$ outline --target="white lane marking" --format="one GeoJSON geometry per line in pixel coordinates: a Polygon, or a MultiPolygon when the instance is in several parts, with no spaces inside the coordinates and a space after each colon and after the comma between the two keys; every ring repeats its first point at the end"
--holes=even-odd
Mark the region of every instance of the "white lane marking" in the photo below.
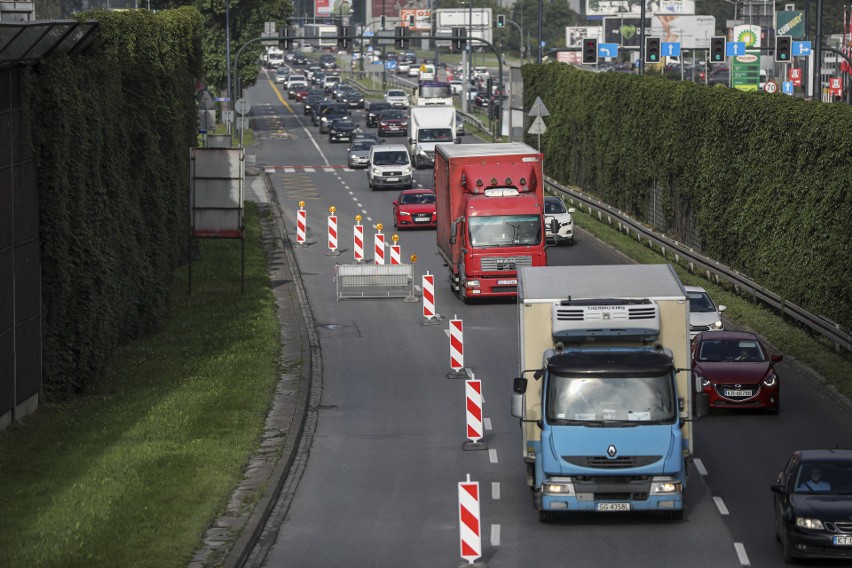
{"type": "Polygon", "coordinates": [[[491,418],[485,417],[483,420],[484,428],[489,431],[492,430],[491,418]]]}
{"type": "Polygon", "coordinates": [[[741,566],[751,566],[748,556],[742,543],[735,542],[734,544],[737,555],[741,566]]]}
{"type": "MultiPolygon", "coordinates": [[[[324,167],[323,170],[324,172],[329,173],[336,173],[335,169],[331,167],[324,167]]],[[[339,177],[338,175],[337,177],[339,177]]]]}
{"type": "Polygon", "coordinates": [[[488,450],[489,454],[490,463],[494,464],[498,463],[498,460],[497,453],[496,449],[490,449],[488,450]]]}
{"type": "Polygon", "coordinates": [[[491,524],[491,545],[497,547],[495,546],[500,546],[501,525],[497,524],[491,524]]]}
{"type": "Polygon", "coordinates": [[[303,128],[306,133],[314,146],[319,153],[323,160],[326,165],[330,165],[329,161],[314,138],[310,130],[303,124],[300,118],[299,123],[303,125],[303,128]]]}
{"type": "Polygon", "coordinates": [[[416,291],[421,292],[422,290],[420,285],[416,284],[414,287],[416,291]]]}
{"type": "Polygon", "coordinates": [[[295,168],[284,168],[284,173],[294,173],[296,172],[295,168]]]}
{"type": "Polygon", "coordinates": [[[707,476],[708,472],[705,467],[703,463],[700,459],[696,458],[694,462],[696,469],[701,476],[707,476]]]}
{"type": "Polygon", "coordinates": [[[492,499],[495,500],[499,500],[500,498],[500,483],[498,482],[492,482],[492,499]]]}
{"type": "Polygon", "coordinates": [[[306,167],[302,170],[306,173],[315,173],[315,168],[306,167]]]}
{"type": "Polygon", "coordinates": [[[727,515],[730,513],[729,512],[721,497],[713,497],[713,499],[721,515],[727,515]]]}
{"type": "Polygon", "coordinates": [[[264,170],[266,174],[274,174],[275,172],[275,168],[270,167],[266,167],[264,170]]]}

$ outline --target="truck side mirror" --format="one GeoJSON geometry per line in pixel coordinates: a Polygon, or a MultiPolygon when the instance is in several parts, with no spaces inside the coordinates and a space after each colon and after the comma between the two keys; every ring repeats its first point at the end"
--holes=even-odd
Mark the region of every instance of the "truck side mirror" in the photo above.
{"type": "Polygon", "coordinates": [[[557,220],[558,219],[552,218],[550,222],[550,227],[551,231],[554,236],[558,233],[559,228],[559,224],[557,220]]]}
{"type": "Polygon", "coordinates": [[[458,221],[452,221],[450,224],[450,232],[449,241],[451,245],[457,244],[456,243],[457,227],[458,221]]]}
{"type": "Polygon", "coordinates": [[[511,416],[522,419],[524,418],[525,400],[525,394],[513,393],[512,397],[511,410],[511,416]]]}
{"type": "Polygon", "coordinates": [[[695,401],[695,408],[694,419],[698,420],[710,414],[710,408],[709,397],[707,393],[701,392],[702,393],[697,393],[695,401]]]}
{"type": "Polygon", "coordinates": [[[525,394],[527,387],[527,379],[522,377],[516,377],[513,382],[513,392],[520,394],[525,394]]]}

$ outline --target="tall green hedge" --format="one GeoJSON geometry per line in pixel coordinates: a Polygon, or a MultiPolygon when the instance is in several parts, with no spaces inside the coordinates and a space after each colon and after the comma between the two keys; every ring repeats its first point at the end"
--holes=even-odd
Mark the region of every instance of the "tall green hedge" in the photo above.
{"type": "Polygon", "coordinates": [[[170,282],[187,249],[189,148],[195,145],[197,124],[194,80],[200,77],[202,18],[194,7],[167,11],[91,12],[80,16],[80,20],[96,20],[99,24],[96,40],[84,55],[50,57],[32,68],[26,77],[26,115],[31,123],[37,168],[41,249],[44,346],[43,353],[43,380],[48,399],[57,400],[79,392],[100,370],[118,344],[157,330],[168,311],[170,282]]]}
{"type": "Polygon", "coordinates": [[[546,170],[552,177],[577,186],[641,220],[646,220],[651,188],[663,188],[663,207],[674,238],[683,239],[676,216],[685,215],[693,222],[703,253],[745,274],[790,301],[852,329],[852,200],[852,108],[844,104],[827,104],[779,95],[774,95],[615,73],[592,73],[561,64],[524,66],[524,108],[530,108],[536,97],[541,97],[550,112],[542,141],[546,170]]]}

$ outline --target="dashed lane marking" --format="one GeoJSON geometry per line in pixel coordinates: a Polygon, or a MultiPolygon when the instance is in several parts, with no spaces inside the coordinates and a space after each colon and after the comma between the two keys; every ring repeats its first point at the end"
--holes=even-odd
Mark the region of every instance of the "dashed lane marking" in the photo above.
{"type": "Polygon", "coordinates": [[[738,542],[733,543],[741,566],[751,566],[750,561],[746,552],[743,544],[738,542]]]}
{"type": "Polygon", "coordinates": [[[730,514],[721,497],[712,497],[721,515],[725,516],[730,514]]]}
{"type": "Polygon", "coordinates": [[[696,469],[701,476],[707,476],[708,472],[703,463],[701,460],[696,458],[694,462],[696,469]]]}
{"type": "Polygon", "coordinates": [[[489,453],[489,457],[490,463],[494,464],[498,463],[498,460],[497,453],[496,449],[489,449],[488,451],[489,453]]]}
{"type": "Polygon", "coordinates": [[[492,482],[491,487],[492,485],[492,499],[495,500],[499,500],[500,498],[500,492],[501,488],[500,486],[500,482],[492,482]]]}

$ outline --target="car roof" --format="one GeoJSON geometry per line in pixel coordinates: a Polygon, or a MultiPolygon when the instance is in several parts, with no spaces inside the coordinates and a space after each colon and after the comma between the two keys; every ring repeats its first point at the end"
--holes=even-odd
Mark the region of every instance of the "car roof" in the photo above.
{"type": "Polygon", "coordinates": [[[371,147],[371,152],[396,151],[401,151],[408,152],[408,146],[401,144],[378,144],[371,147]]]}
{"type": "Polygon", "coordinates": [[[797,450],[801,462],[812,462],[816,461],[825,462],[829,462],[840,461],[844,462],[848,461],[852,462],[852,449],[811,449],[807,450],[797,450]]]}
{"type": "Polygon", "coordinates": [[[545,201],[553,201],[564,202],[559,197],[553,196],[545,196],[545,201]]]}
{"type": "Polygon", "coordinates": [[[698,334],[703,338],[714,340],[727,341],[750,340],[759,340],[758,335],[748,332],[722,330],[718,330],[716,331],[705,331],[698,334]]]}
{"type": "Polygon", "coordinates": [[[430,193],[434,193],[434,190],[427,188],[415,188],[411,189],[402,190],[400,194],[407,194],[405,195],[411,194],[430,193]]]}
{"type": "Polygon", "coordinates": [[[704,288],[697,286],[684,286],[684,289],[688,292],[699,292],[706,293],[706,291],[704,288]]]}

